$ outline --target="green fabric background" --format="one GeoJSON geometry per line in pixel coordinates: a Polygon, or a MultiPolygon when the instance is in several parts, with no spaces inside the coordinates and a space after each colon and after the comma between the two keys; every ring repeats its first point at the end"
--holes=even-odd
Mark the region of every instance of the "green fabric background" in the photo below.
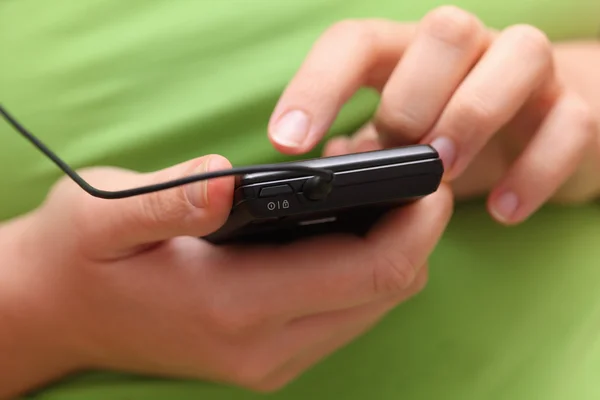
{"type": "MultiPolygon", "coordinates": [[[[284,159],[271,148],[265,133],[268,118],[280,92],[320,33],[334,22],[345,18],[374,16],[403,20],[417,20],[442,1],[374,0],[229,0],[86,0],[10,0],[0,2],[0,101],[70,163],[78,167],[93,165],[117,165],[142,171],[153,170],[208,153],[225,154],[236,166],[284,159]]],[[[509,230],[491,222],[481,202],[460,205],[431,262],[431,282],[421,295],[396,310],[372,331],[319,365],[285,390],[269,397],[276,399],[306,399],[309,395],[324,399],[545,399],[599,399],[600,387],[600,208],[595,205],[568,208],[546,207],[524,225],[509,230]]],[[[120,399],[255,399],[263,396],[204,382],[184,382],[101,372],[71,378],[30,396],[34,398],[70,400],[120,399]]],[[[523,21],[541,27],[555,40],[594,37],[600,28],[600,2],[596,0],[505,0],[501,2],[464,0],[453,2],[478,14],[487,23],[498,28],[523,21]]],[[[12,218],[37,206],[60,172],[6,126],[0,123],[0,219],[12,218]]],[[[331,134],[350,132],[369,118],[377,100],[373,93],[363,91],[346,107],[331,134]]]]}

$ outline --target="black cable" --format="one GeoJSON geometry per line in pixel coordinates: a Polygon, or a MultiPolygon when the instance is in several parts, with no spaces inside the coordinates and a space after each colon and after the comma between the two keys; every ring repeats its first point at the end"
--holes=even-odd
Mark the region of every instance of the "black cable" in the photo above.
{"type": "Polygon", "coordinates": [[[19,122],[0,103],[0,113],[9,124],[46,156],[87,193],[95,197],[106,199],[119,199],[141,195],[173,188],[199,181],[223,177],[259,173],[294,172],[307,174],[313,177],[309,180],[311,187],[322,187],[332,182],[333,178],[333,172],[329,170],[288,164],[269,164],[247,167],[240,167],[194,175],[157,184],[116,191],[108,191],[95,188],[86,181],[73,169],[19,122]]]}

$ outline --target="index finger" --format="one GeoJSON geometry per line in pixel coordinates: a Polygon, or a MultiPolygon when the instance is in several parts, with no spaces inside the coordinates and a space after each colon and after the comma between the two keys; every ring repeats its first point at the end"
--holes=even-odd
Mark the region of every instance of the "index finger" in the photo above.
{"type": "Polygon", "coordinates": [[[283,93],[272,115],[269,125],[269,137],[277,150],[290,154],[300,154],[309,151],[321,140],[334,121],[341,108],[361,87],[368,86],[380,90],[403,54],[415,30],[415,25],[397,23],[392,21],[372,19],[340,22],[329,29],[315,44],[300,68],[283,93]]]}
{"type": "Polygon", "coordinates": [[[418,274],[420,268],[425,265],[450,219],[453,204],[451,191],[445,186],[441,186],[437,192],[412,204],[400,208],[391,212],[374,226],[367,236],[362,238],[344,235],[315,237],[286,246],[270,248],[249,248],[238,251],[224,250],[225,261],[215,269],[224,274],[219,281],[227,281],[228,300],[253,309],[246,311],[252,314],[268,312],[270,318],[277,315],[293,318],[352,307],[399,294],[409,287],[418,274]]]}

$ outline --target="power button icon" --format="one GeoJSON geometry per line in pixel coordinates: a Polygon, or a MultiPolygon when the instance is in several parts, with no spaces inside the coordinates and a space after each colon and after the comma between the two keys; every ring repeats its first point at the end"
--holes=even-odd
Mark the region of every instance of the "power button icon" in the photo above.
{"type": "Polygon", "coordinates": [[[268,203],[267,204],[267,209],[270,211],[285,209],[289,209],[290,205],[288,200],[283,200],[285,201],[272,201],[268,203]]]}

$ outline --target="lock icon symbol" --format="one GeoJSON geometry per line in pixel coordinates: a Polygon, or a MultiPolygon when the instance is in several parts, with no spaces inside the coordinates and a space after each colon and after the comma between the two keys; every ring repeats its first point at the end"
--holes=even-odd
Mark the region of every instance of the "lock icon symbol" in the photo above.
{"type": "Polygon", "coordinates": [[[284,200],[282,204],[282,208],[284,209],[288,209],[289,207],[290,206],[288,201],[286,200],[284,200]]]}

